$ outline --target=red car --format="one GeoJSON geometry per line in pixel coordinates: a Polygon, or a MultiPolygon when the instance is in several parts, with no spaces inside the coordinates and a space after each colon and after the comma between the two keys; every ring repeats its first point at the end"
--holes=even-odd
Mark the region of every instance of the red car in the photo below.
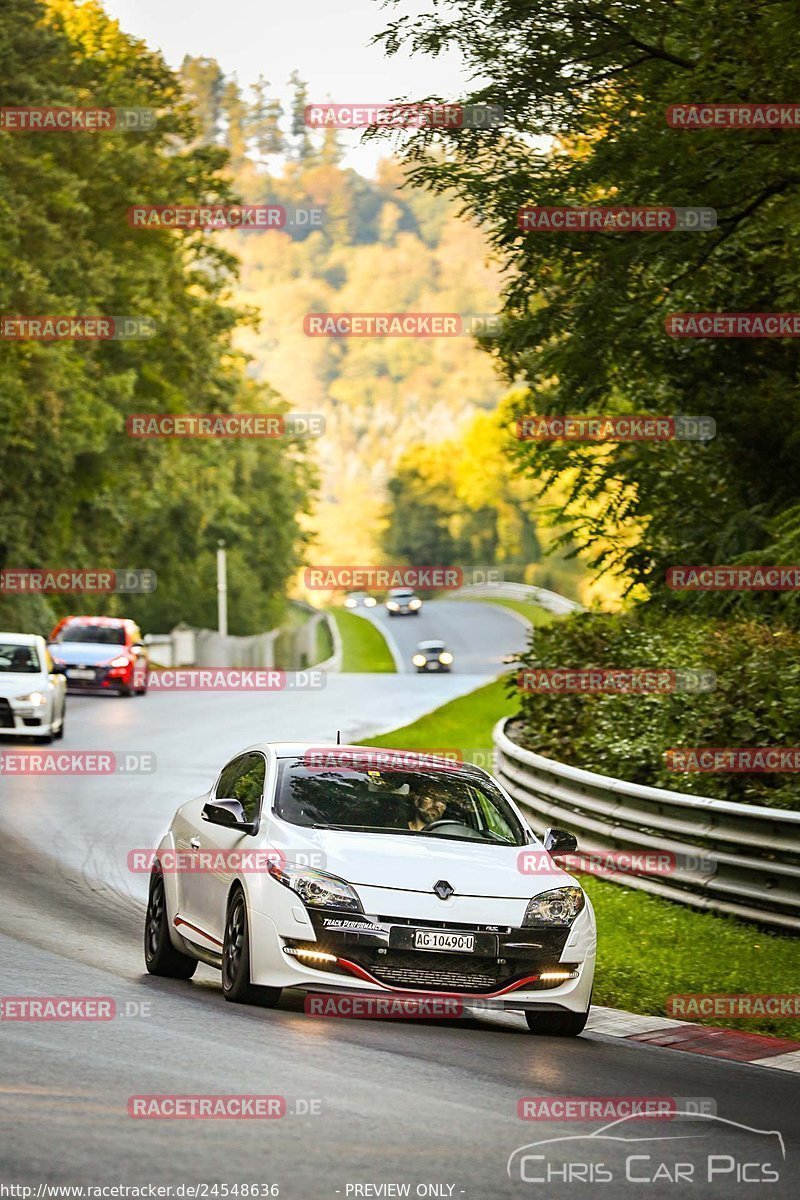
{"type": "Polygon", "coordinates": [[[96,616],[71,616],[63,618],[56,626],[49,637],[48,647],[55,663],[65,669],[68,691],[110,691],[122,696],[142,695],[146,694],[149,663],[139,627],[130,619],[96,616]]]}

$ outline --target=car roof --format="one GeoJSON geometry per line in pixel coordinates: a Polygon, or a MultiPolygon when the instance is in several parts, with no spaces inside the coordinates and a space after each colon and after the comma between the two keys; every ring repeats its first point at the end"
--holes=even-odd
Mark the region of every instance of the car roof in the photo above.
{"type": "Polygon", "coordinates": [[[103,616],[99,616],[78,615],[65,617],[64,622],[74,623],[78,622],[89,625],[107,626],[114,627],[136,624],[131,620],[133,619],[103,616]]]}
{"type": "Polygon", "coordinates": [[[43,640],[39,635],[32,634],[0,631],[0,640],[11,643],[28,646],[36,644],[43,640]]]}
{"type": "MultiPolygon", "coordinates": [[[[368,755],[412,755],[423,767],[426,760],[437,762],[447,761],[453,763],[443,755],[422,751],[405,750],[388,747],[327,743],[316,740],[316,742],[268,742],[256,744],[242,749],[241,754],[248,751],[273,752],[278,759],[288,759],[300,757],[309,752],[330,753],[333,757],[338,753],[368,755]]],[[[468,762],[457,762],[456,766],[460,769],[473,770],[482,774],[487,774],[482,768],[468,762]]]]}
{"type": "Polygon", "coordinates": [[[397,588],[393,588],[389,590],[389,595],[414,594],[414,589],[409,587],[399,587],[397,588]]]}
{"type": "Polygon", "coordinates": [[[426,641],[422,641],[418,643],[417,649],[421,650],[430,649],[445,649],[445,642],[440,640],[428,640],[426,641]]]}

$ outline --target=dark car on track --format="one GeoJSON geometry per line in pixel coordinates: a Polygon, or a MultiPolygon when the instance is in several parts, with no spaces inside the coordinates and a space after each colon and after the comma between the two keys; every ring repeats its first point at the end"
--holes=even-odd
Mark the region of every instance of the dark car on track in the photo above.
{"type": "Polygon", "coordinates": [[[436,672],[449,672],[453,661],[453,655],[447,648],[445,642],[438,640],[427,640],[419,643],[415,653],[412,658],[412,663],[416,669],[417,673],[436,672]]]}

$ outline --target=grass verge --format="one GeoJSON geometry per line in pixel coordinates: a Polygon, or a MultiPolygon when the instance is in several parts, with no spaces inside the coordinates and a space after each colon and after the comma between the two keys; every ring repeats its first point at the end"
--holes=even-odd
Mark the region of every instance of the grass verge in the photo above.
{"type": "Polygon", "coordinates": [[[559,620],[559,616],[531,602],[497,598],[483,602],[501,606],[516,612],[525,618],[536,628],[546,627],[559,620]]]}
{"type": "MultiPolygon", "coordinates": [[[[735,920],[701,912],[590,876],[580,878],[596,910],[598,926],[598,962],[593,1002],[639,1013],[665,1016],[669,996],[698,993],[797,994],[797,941],[735,920]]],[[[516,700],[507,695],[504,680],[497,680],[444,706],[413,723],[364,742],[392,748],[425,750],[461,748],[465,755],[491,748],[491,730],[497,720],[516,711],[516,700]]],[[[684,1019],[786,1037],[800,1037],[800,1019],[765,1017],[747,1019],[715,1018],[701,1019],[687,1013],[684,1019]]]]}
{"type": "Polygon", "coordinates": [[[395,673],[395,664],[383,635],[369,620],[342,609],[330,609],[330,613],[336,622],[342,641],[343,654],[341,671],[361,673],[395,673]]]}

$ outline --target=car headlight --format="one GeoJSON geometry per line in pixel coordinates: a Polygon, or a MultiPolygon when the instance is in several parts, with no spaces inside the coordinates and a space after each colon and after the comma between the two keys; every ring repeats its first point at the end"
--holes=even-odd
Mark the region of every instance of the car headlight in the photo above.
{"type": "Polygon", "coordinates": [[[412,664],[418,667],[421,667],[425,665],[427,660],[423,654],[415,654],[412,658],[412,664]]]}
{"type": "Polygon", "coordinates": [[[125,655],[120,655],[111,660],[108,665],[112,667],[123,667],[128,666],[129,660],[125,655]]]}
{"type": "Polygon", "coordinates": [[[408,603],[408,607],[415,610],[420,608],[422,602],[416,597],[411,599],[408,603]]]}
{"type": "Polygon", "coordinates": [[[571,925],[577,916],[585,906],[585,894],[581,888],[574,886],[552,889],[530,900],[523,921],[523,926],[547,925],[571,925]]]}
{"type": "Polygon", "coordinates": [[[374,597],[368,596],[363,601],[365,607],[374,607],[377,605],[377,601],[374,597]]]}
{"type": "Polygon", "coordinates": [[[308,908],[331,908],[362,913],[363,908],[353,888],[345,881],[321,871],[288,863],[280,864],[271,862],[268,867],[271,875],[285,886],[296,892],[308,908]]]}
{"type": "Polygon", "coordinates": [[[400,605],[395,601],[391,600],[386,603],[387,609],[394,611],[398,609],[400,605]]]}
{"type": "Polygon", "coordinates": [[[16,698],[17,701],[30,704],[33,706],[41,706],[47,703],[46,696],[41,692],[35,691],[28,694],[18,695],[16,698]]]}
{"type": "Polygon", "coordinates": [[[447,651],[443,651],[439,656],[439,660],[442,664],[449,665],[453,662],[453,654],[447,651]]]}
{"type": "Polygon", "coordinates": [[[349,608],[354,608],[357,606],[357,602],[353,598],[349,598],[344,600],[344,607],[349,608]]]}

